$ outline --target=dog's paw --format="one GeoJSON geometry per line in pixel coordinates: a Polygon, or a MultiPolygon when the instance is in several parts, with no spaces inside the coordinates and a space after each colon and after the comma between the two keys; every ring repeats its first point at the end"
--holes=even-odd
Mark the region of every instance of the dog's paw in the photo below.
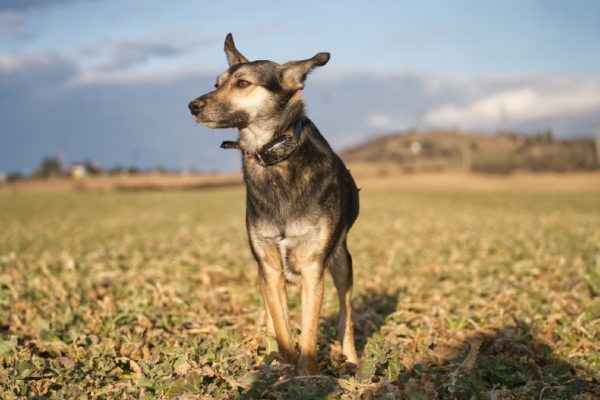
{"type": "Polygon", "coordinates": [[[318,370],[318,366],[315,357],[304,357],[300,356],[297,366],[297,372],[299,376],[304,376],[317,375],[319,371],[318,370]]]}
{"type": "Polygon", "coordinates": [[[351,350],[353,351],[347,351],[343,353],[343,357],[345,358],[345,362],[348,363],[356,365],[358,365],[359,361],[359,359],[357,355],[355,350],[351,350]]]}

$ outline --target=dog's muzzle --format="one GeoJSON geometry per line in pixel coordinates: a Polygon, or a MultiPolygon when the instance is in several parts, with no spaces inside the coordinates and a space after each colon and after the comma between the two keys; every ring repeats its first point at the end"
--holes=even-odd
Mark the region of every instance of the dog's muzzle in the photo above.
{"type": "Polygon", "coordinates": [[[192,101],[188,104],[188,107],[192,115],[197,116],[201,112],[205,105],[206,104],[204,100],[200,100],[199,98],[192,101]]]}

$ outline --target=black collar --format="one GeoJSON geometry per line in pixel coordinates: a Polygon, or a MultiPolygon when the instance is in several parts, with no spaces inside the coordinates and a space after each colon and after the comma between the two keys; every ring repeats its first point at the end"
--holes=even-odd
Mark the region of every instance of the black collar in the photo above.
{"type": "MultiPolygon", "coordinates": [[[[248,156],[253,158],[263,167],[274,165],[288,158],[294,151],[297,148],[302,130],[304,125],[301,119],[295,126],[293,132],[287,132],[262,146],[261,149],[255,152],[244,153],[248,156]]],[[[223,141],[220,147],[224,149],[236,149],[243,150],[240,146],[239,141],[223,141]]]]}

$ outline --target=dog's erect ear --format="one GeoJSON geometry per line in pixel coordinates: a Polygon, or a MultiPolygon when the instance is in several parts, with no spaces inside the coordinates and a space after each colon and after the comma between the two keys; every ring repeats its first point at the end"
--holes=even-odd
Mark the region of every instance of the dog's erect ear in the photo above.
{"type": "Polygon", "coordinates": [[[229,66],[232,66],[238,64],[245,63],[249,61],[236,49],[232,34],[230,33],[226,36],[224,48],[227,58],[229,66]]]}
{"type": "Polygon", "coordinates": [[[330,54],[325,52],[321,52],[309,59],[298,61],[291,61],[283,64],[283,69],[281,77],[282,83],[285,88],[293,91],[302,89],[304,86],[304,82],[308,74],[316,67],[326,65],[330,58],[330,54]]]}

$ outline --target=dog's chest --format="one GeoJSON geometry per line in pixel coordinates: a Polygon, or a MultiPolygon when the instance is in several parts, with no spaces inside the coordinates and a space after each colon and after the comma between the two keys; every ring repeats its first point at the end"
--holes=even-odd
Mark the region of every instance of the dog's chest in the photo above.
{"type": "Polygon", "coordinates": [[[300,275],[303,267],[310,265],[318,261],[323,253],[323,249],[328,237],[331,233],[325,221],[320,219],[314,220],[302,218],[289,221],[283,227],[277,227],[272,224],[266,223],[260,224],[254,232],[259,237],[266,242],[270,242],[276,246],[279,252],[281,263],[286,280],[290,283],[297,284],[300,282],[300,275]]]}
{"type": "MultiPolygon", "coordinates": [[[[314,208],[321,208],[316,202],[314,194],[321,190],[322,182],[317,182],[312,171],[302,174],[294,173],[278,166],[264,168],[259,166],[251,165],[245,169],[245,178],[248,189],[248,199],[255,207],[256,212],[262,216],[279,221],[295,220],[312,212],[314,208]]],[[[297,220],[290,225],[298,226],[297,220]]]]}

